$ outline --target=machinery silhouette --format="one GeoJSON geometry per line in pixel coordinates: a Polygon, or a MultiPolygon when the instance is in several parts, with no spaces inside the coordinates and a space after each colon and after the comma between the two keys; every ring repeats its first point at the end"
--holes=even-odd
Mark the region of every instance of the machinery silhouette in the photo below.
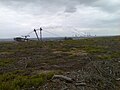
{"type": "MultiPolygon", "coordinates": [[[[42,36],[43,32],[43,31],[57,37],[63,37],[63,36],[61,36],[57,34],[50,31],[51,28],[53,30],[57,28],[64,29],[60,27],[49,27],[43,30],[44,29],[40,27],[39,29],[35,29],[27,34],[28,35],[22,35],[21,37],[17,37],[13,39],[16,41],[22,42],[25,41],[29,41],[28,36],[29,38],[31,33],[35,33],[36,39],[39,41],[43,41],[43,34],[42,36]],[[49,31],[48,32],[48,30],[49,30],[49,31]]],[[[70,31],[73,35],[74,33],[74,36],[68,37],[64,36],[64,38],[64,40],[68,40],[68,38],[73,39],[71,38],[77,39],[81,38],[84,37],[82,38],[87,37],[91,37],[90,33],[86,32],[88,33],[84,32],[80,32],[78,29],[74,28],[70,28],[69,33],[70,31]]],[[[69,28],[68,27],[68,29],[69,29],[69,28]]],[[[61,35],[62,35],[62,34],[61,33],[61,35]]]]}

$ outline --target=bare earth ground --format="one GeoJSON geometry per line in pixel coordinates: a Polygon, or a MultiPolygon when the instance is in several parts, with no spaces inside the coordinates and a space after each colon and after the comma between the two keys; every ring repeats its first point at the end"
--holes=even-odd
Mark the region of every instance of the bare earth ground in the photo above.
{"type": "Polygon", "coordinates": [[[76,40],[56,41],[38,42],[34,41],[26,42],[14,42],[0,43],[0,90],[120,90],[120,37],[107,37],[105,38],[96,38],[88,39],[76,40]],[[58,78],[54,79],[53,80],[54,75],[62,75],[71,79],[72,79],[72,82],[67,82],[66,80],[58,78]]]}

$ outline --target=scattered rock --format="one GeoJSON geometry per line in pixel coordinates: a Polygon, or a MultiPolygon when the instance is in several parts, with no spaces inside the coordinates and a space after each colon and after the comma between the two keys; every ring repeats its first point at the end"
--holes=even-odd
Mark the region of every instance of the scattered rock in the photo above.
{"type": "Polygon", "coordinates": [[[70,74],[70,72],[67,72],[67,74],[70,74]]]}
{"type": "Polygon", "coordinates": [[[53,80],[54,79],[58,79],[63,80],[67,82],[72,83],[74,80],[71,78],[61,75],[54,75],[52,79],[53,80]]]}
{"type": "Polygon", "coordinates": [[[117,78],[116,81],[120,81],[120,78],[117,78]]]}

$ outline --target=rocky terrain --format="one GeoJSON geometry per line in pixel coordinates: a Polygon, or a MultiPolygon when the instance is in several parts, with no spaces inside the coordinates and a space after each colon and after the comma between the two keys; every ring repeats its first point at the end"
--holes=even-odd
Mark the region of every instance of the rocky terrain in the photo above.
{"type": "Polygon", "coordinates": [[[0,90],[120,90],[120,37],[118,36],[116,37],[107,37],[95,38],[87,39],[75,40],[55,41],[51,41],[39,42],[35,41],[23,42],[1,42],[0,45],[0,90]]]}

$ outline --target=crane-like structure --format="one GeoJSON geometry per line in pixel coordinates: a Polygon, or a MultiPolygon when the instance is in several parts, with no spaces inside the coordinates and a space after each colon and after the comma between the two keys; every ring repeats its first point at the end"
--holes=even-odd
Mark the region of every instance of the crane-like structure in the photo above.
{"type": "Polygon", "coordinates": [[[42,28],[40,28],[40,39],[42,42],[42,28]]]}
{"type": "Polygon", "coordinates": [[[38,40],[38,41],[42,41],[42,31],[43,29],[41,27],[38,29],[34,29],[35,34],[38,40]],[[37,31],[39,30],[40,32],[40,36],[39,38],[37,31]]]}
{"type": "Polygon", "coordinates": [[[35,29],[26,35],[21,35],[23,36],[14,38],[14,40],[19,42],[24,41],[28,41],[28,37],[30,37],[30,34],[34,32],[36,36],[38,41],[42,41],[42,30],[44,30],[40,27],[39,29],[35,29]],[[40,37],[37,32],[38,30],[40,33],[40,37]]]}
{"type": "Polygon", "coordinates": [[[34,31],[39,42],[39,37],[35,28],[34,31]]]}

